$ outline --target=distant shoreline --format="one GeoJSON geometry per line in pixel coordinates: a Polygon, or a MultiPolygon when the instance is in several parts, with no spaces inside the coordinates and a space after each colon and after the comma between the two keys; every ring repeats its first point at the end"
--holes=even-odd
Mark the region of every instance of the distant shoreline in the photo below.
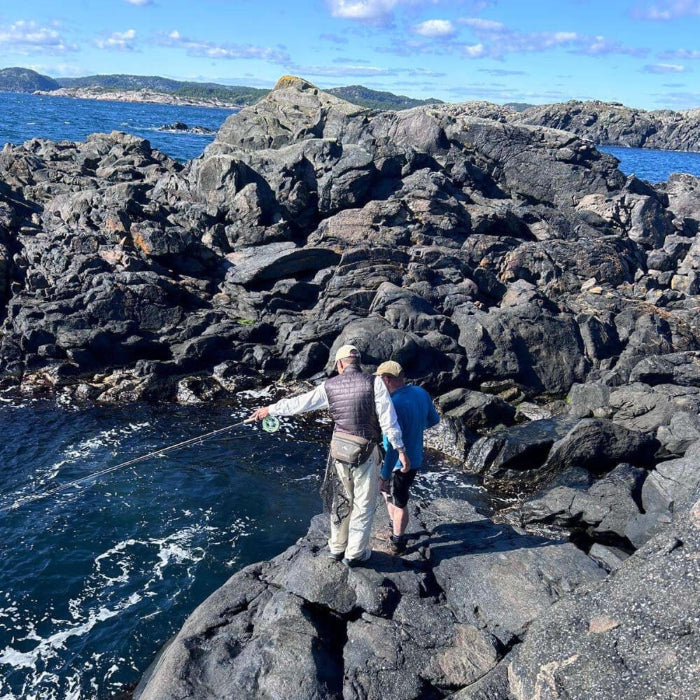
{"type": "Polygon", "coordinates": [[[166,93],[149,90],[128,91],[124,90],[109,90],[89,88],[61,88],[53,91],[38,90],[30,94],[53,97],[64,97],[78,99],[86,99],[104,101],[156,104],[164,104],[176,106],[187,106],[224,109],[239,110],[247,105],[230,103],[214,99],[202,99],[186,98],[166,93]]]}

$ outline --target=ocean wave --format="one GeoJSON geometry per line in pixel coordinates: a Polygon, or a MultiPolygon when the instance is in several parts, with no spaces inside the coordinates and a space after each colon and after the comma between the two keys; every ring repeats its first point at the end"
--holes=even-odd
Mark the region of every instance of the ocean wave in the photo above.
{"type": "MultiPolygon", "coordinates": [[[[8,592],[5,603],[0,606],[0,628],[13,629],[11,644],[0,650],[0,667],[5,667],[8,673],[0,673],[0,699],[29,698],[55,699],[90,697],[97,696],[80,685],[81,679],[95,676],[79,669],[69,677],[57,671],[63,667],[78,639],[88,636],[101,624],[135,610],[141,619],[154,617],[164,613],[162,580],[178,580],[178,585],[169,587],[167,595],[172,602],[188,588],[184,581],[194,581],[196,565],[204,559],[212,540],[221,540],[222,530],[207,523],[207,512],[202,512],[206,522],[181,528],[163,537],[129,538],[119,542],[94,557],[92,570],[84,580],[79,593],[67,601],[67,615],[60,617],[53,612],[40,618],[28,619],[8,592]],[[20,671],[25,675],[21,695],[14,696],[3,678],[20,671]],[[167,573],[170,567],[181,568],[177,576],[167,573]]],[[[237,518],[226,530],[226,537],[234,547],[238,538],[247,534],[251,524],[249,518],[237,518]]],[[[121,667],[105,658],[110,665],[102,675],[102,685],[121,667]]]]}

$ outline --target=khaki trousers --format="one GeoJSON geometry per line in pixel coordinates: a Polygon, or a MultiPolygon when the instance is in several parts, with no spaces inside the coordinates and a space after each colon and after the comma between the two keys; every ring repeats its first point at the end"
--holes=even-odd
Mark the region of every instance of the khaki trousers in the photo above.
{"type": "Polygon", "coordinates": [[[375,448],[367,461],[360,465],[351,467],[341,462],[335,461],[335,468],[348,497],[351,511],[339,525],[335,525],[331,518],[331,536],[328,542],[330,552],[334,554],[345,552],[345,558],[356,559],[362,556],[368,545],[377,500],[379,469],[381,463],[379,449],[375,448]]]}

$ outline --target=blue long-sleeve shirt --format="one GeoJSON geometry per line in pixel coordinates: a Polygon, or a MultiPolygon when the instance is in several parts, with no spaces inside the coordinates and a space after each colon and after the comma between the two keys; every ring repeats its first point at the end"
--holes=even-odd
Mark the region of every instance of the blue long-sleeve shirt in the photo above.
{"type": "MultiPolygon", "coordinates": [[[[402,432],[405,449],[411,463],[411,469],[419,469],[423,460],[423,430],[438,424],[440,419],[438,414],[428,393],[420,387],[412,385],[405,385],[390,395],[392,400],[402,432]]],[[[392,471],[401,468],[396,449],[385,440],[386,453],[382,467],[381,473],[382,479],[388,479],[392,471]]]]}

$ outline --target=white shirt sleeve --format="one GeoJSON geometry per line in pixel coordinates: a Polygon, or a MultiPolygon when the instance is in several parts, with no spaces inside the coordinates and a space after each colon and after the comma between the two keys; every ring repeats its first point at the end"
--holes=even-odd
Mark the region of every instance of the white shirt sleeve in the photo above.
{"type": "Polygon", "coordinates": [[[321,384],[312,390],[298,396],[281,400],[269,406],[269,414],[273,416],[288,416],[326,408],[328,407],[328,401],[324,386],[325,385],[321,384]]]}
{"type": "Polygon", "coordinates": [[[397,449],[404,447],[402,433],[390,395],[381,377],[376,377],[374,383],[375,405],[380,425],[382,431],[387,437],[392,446],[397,449]]]}

